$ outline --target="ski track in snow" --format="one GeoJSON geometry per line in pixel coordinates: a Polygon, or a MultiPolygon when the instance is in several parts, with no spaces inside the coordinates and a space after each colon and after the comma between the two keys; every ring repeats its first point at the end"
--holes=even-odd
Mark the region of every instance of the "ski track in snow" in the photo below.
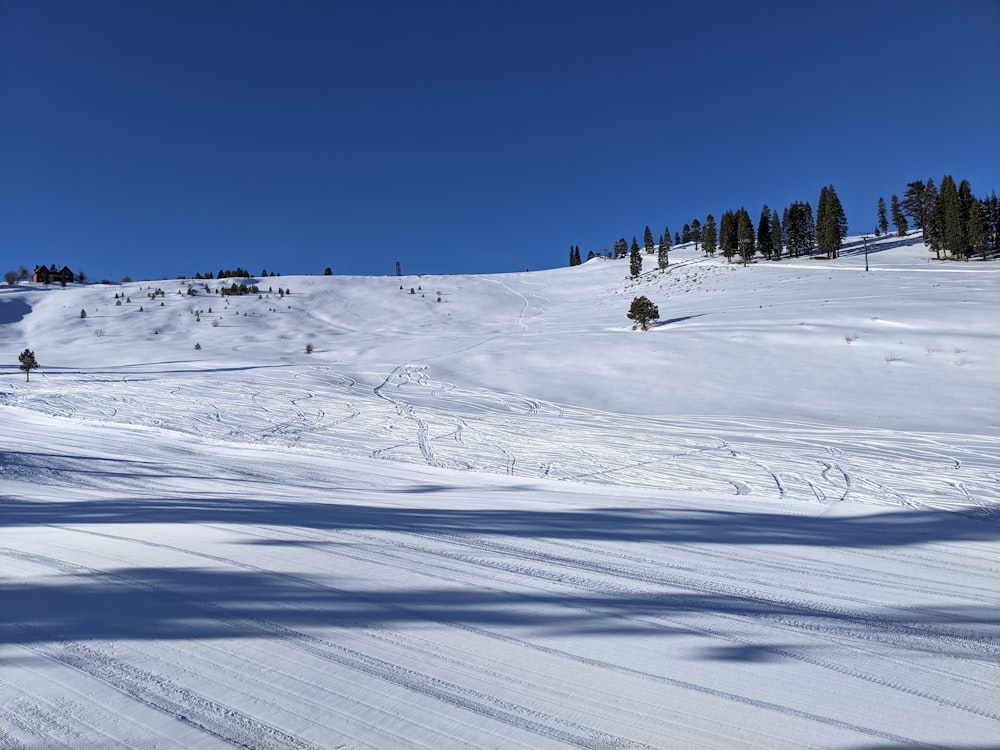
{"type": "Polygon", "coordinates": [[[126,379],[113,393],[91,385],[107,377],[97,373],[58,379],[58,392],[40,387],[16,392],[7,403],[62,417],[148,426],[187,432],[206,438],[334,451],[341,455],[415,461],[435,466],[526,477],[552,477],[628,487],[672,487],[680,490],[720,492],[799,502],[855,502],[913,508],[953,508],[992,517],[1000,516],[1000,482],[996,481],[994,456],[1000,453],[1000,438],[847,428],[802,423],[703,416],[647,417],[605,413],[545,402],[519,394],[467,388],[433,379],[431,365],[414,363],[397,366],[375,386],[365,385],[363,377],[333,372],[328,368],[304,369],[293,381],[248,370],[239,388],[219,386],[209,375],[162,381],[169,398],[160,398],[147,377],[126,379]],[[643,434],[641,446],[630,436],[643,434]]]}

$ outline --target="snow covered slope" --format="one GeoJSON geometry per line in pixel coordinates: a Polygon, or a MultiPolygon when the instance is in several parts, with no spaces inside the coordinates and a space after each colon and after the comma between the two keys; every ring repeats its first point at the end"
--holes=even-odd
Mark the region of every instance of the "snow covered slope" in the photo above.
{"type": "Polygon", "coordinates": [[[0,745],[15,747],[850,747],[983,745],[1000,736],[997,556],[1000,533],[1000,272],[991,265],[930,262],[922,244],[887,238],[872,248],[867,274],[856,243],[837,261],[802,259],[735,267],[681,247],[661,273],[650,255],[641,279],[627,279],[628,261],[595,260],[575,268],[512,275],[380,278],[290,277],[255,280],[262,294],[221,298],[218,282],[155,281],[111,287],[0,287],[0,745]],[[648,333],[634,332],[624,313],[640,293],[658,305],[662,320],[648,333]],[[23,348],[33,349],[42,367],[26,382],[16,363],[23,348]]]}

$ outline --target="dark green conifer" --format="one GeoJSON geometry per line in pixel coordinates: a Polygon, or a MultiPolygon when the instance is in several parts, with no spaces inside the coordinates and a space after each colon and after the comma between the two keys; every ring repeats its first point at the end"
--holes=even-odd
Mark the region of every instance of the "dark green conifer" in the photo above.
{"type": "Polygon", "coordinates": [[[642,273],[642,258],[637,240],[634,235],[633,238],[630,250],[630,275],[632,278],[636,278],[642,273]]]}

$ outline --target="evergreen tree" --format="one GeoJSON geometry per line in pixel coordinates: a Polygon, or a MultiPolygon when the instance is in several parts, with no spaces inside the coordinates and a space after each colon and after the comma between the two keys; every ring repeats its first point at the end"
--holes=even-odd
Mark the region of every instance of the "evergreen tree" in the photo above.
{"type": "Polygon", "coordinates": [[[940,245],[943,241],[939,214],[937,210],[939,191],[935,184],[933,179],[928,179],[922,194],[924,225],[922,229],[922,235],[925,242],[929,244],[936,242],[940,245]]]}
{"type": "Polygon", "coordinates": [[[945,175],[941,181],[938,200],[943,233],[943,241],[945,252],[957,258],[965,257],[967,248],[967,242],[962,213],[961,199],[953,178],[949,175],[945,175]]]}
{"type": "Polygon", "coordinates": [[[655,248],[653,235],[649,226],[647,225],[644,232],[644,249],[647,254],[652,254],[655,248]]]}
{"type": "Polygon", "coordinates": [[[39,368],[35,355],[31,350],[25,349],[19,356],[19,368],[26,373],[26,382],[30,380],[30,370],[39,368]]]}
{"type": "Polygon", "coordinates": [[[928,205],[925,197],[926,186],[922,180],[917,180],[907,184],[907,189],[901,202],[901,208],[911,219],[915,228],[919,229],[923,229],[925,225],[928,205]]]}
{"type": "Polygon", "coordinates": [[[847,220],[841,203],[833,185],[821,189],[817,211],[816,228],[817,240],[820,251],[826,254],[828,258],[833,259],[838,258],[843,239],[847,234],[847,220]]]}
{"type": "Polygon", "coordinates": [[[629,247],[627,242],[624,238],[620,238],[615,244],[615,258],[625,258],[629,251],[629,247]]]}
{"type": "Polygon", "coordinates": [[[770,208],[765,204],[762,208],[759,218],[757,230],[757,248],[759,253],[766,259],[770,259],[772,255],[772,236],[770,224],[770,208]]]}
{"type": "Polygon", "coordinates": [[[796,201],[786,208],[784,214],[783,228],[786,244],[791,255],[797,257],[804,253],[809,254],[815,244],[816,234],[811,205],[807,202],[803,203],[796,201]]]}
{"type": "Polygon", "coordinates": [[[879,197],[877,209],[877,228],[883,236],[888,233],[889,222],[888,221],[886,204],[883,197],[879,197]]]}
{"type": "Polygon", "coordinates": [[[702,241],[702,227],[699,219],[696,218],[691,221],[690,230],[691,238],[695,245],[696,253],[699,249],[699,245],[702,241]]]}
{"type": "Polygon", "coordinates": [[[986,225],[989,247],[990,251],[994,253],[1000,252],[1000,201],[994,189],[989,197],[983,200],[983,204],[986,218],[986,225]]]}
{"type": "Polygon", "coordinates": [[[736,217],[734,212],[730,210],[726,210],[721,217],[719,228],[719,243],[723,255],[730,263],[737,250],[736,217]]]}
{"type": "Polygon", "coordinates": [[[894,192],[891,197],[891,202],[890,207],[893,223],[896,228],[898,237],[904,237],[908,231],[908,223],[905,215],[902,209],[897,195],[894,192]]]}
{"type": "Polygon", "coordinates": [[[679,245],[681,244],[681,240],[679,232],[675,232],[674,237],[674,243],[675,245],[679,245]]]}
{"type": "Polygon", "coordinates": [[[649,323],[659,319],[659,314],[657,306],[644,296],[633,298],[627,317],[635,323],[633,331],[637,325],[642,331],[647,331],[649,327],[649,323]]]}
{"type": "Polygon", "coordinates": [[[637,240],[635,236],[633,236],[630,252],[630,275],[632,278],[636,278],[642,273],[642,258],[637,240]]]}
{"type": "Polygon", "coordinates": [[[933,180],[929,179],[924,193],[925,201],[929,201],[928,207],[924,210],[925,222],[923,229],[923,238],[926,245],[934,252],[938,260],[942,259],[943,254],[947,254],[944,232],[944,218],[943,205],[940,200],[940,193],[933,180]]]}
{"type": "Polygon", "coordinates": [[[660,237],[658,248],[658,266],[661,271],[668,267],[669,263],[670,242],[668,233],[664,233],[660,237]]]}
{"type": "Polygon", "coordinates": [[[969,233],[969,223],[972,207],[976,200],[972,192],[971,185],[967,179],[963,179],[958,186],[958,193],[961,219],[964,243],[962,250],[963,256],[967,259],[971,253],[969,233]]]}
{"type": "Polygon", "coordinates": [[[755,241],[753,224],[748,213],[742,206],[737,213],[737,241],[739,252],[744,264],[747,265],[755,254],[755,241]]]}
{"type": "Polygon", "coordinates": [[[708,214],[702,231],[703,251],[707,256],[714,257],[717,247],[717,230],[715,220],[713,214],[708,214]]]}
{"type": "Polygon", "coordinates": [[[576,261],[575,252],[574,246],[570,246],[569,257],[569,266],[572,267],[576,265],[576,261]]]}
{"type": "Polygon", "coordinates": [[[682,228],[681,237],[682,243],[687,243],[691,242],[691,235],[690,228],[689,224],[685,223],[682,228]]]}
{"type": "Polygon", "coordinates": [[[983,260],[986,260],[989,247],[989,239],[984,205],[981,201],[973,199],[969,211],[967,229],[969,252],[967,258],[972,255],[981,255],[983,260]]]}
{"type": "Polygon", "coordinates": [[[773,255],[775,260],[780,260],[782,253],[782,229],[780,219],[776,209],[772,211],[770,220],[771,238],[771,246],[773,255]]]}

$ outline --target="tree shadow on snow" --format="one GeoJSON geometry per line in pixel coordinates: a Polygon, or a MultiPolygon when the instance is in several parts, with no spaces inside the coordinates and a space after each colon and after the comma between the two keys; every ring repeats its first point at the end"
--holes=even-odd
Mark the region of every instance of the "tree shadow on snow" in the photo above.
{"type": "MultiPolygon", "coordinates": [[[[400,628],[431,623],[458,626],[471,631],[496,629],[550,636],[582,635],[661,639],[705,634],[697,627],[701,617],[717,615],[787,628],[792,621],[807,630],[849,632],[865,640],[891,639],[894,648],[982,660],[996,637],[996,612],[989,607],[963,613],[960,626],[953,615],[906,611],[872,612],[862,608],[828,607],[778,598],[706,590],[636,593],[546,591],[541,589],[484,587],[475,582],[459,584],[451,570],[442,583],[406,588],[374,580],[370,587],[358,586],[357,570],[341,582],[335,572],[305,575],[229,569],[134,567],[49,578],[42,584],[0,583],[0,643],[11,644],[90,640],[157,640],[249,638],[283,640],[320,629],[400,628]],[[684,625],[694,616],[693,629],[684,625]]],[[[809,645],[724,643],[716,640],[691,658],[763,663],[793,658],[809,645]]]]}
{"type": "MultiPolygon", "coordinates": [[[[802,516],[789,514],[688,509],[676,510],[602,508],[565,511],[379,507],[335,502],[255,500],[230,497],[208,498],[200,496],[179,498],[34,502],[0,496],[0,527],[73,524],[194,524],[209,523],[314,529],[328,531],[374,530],[387,532],[604,541],[741,545],[791,545],[848,548],[886,548],[945,541],[994,541],[1000,539],[1000,527],[995,518],[975,515],[974,511],[909,510],[845,517],[802,516]]],[[[440,494],[460,492],[457,488],[415,485],[394,492],[440,494]]]]}

